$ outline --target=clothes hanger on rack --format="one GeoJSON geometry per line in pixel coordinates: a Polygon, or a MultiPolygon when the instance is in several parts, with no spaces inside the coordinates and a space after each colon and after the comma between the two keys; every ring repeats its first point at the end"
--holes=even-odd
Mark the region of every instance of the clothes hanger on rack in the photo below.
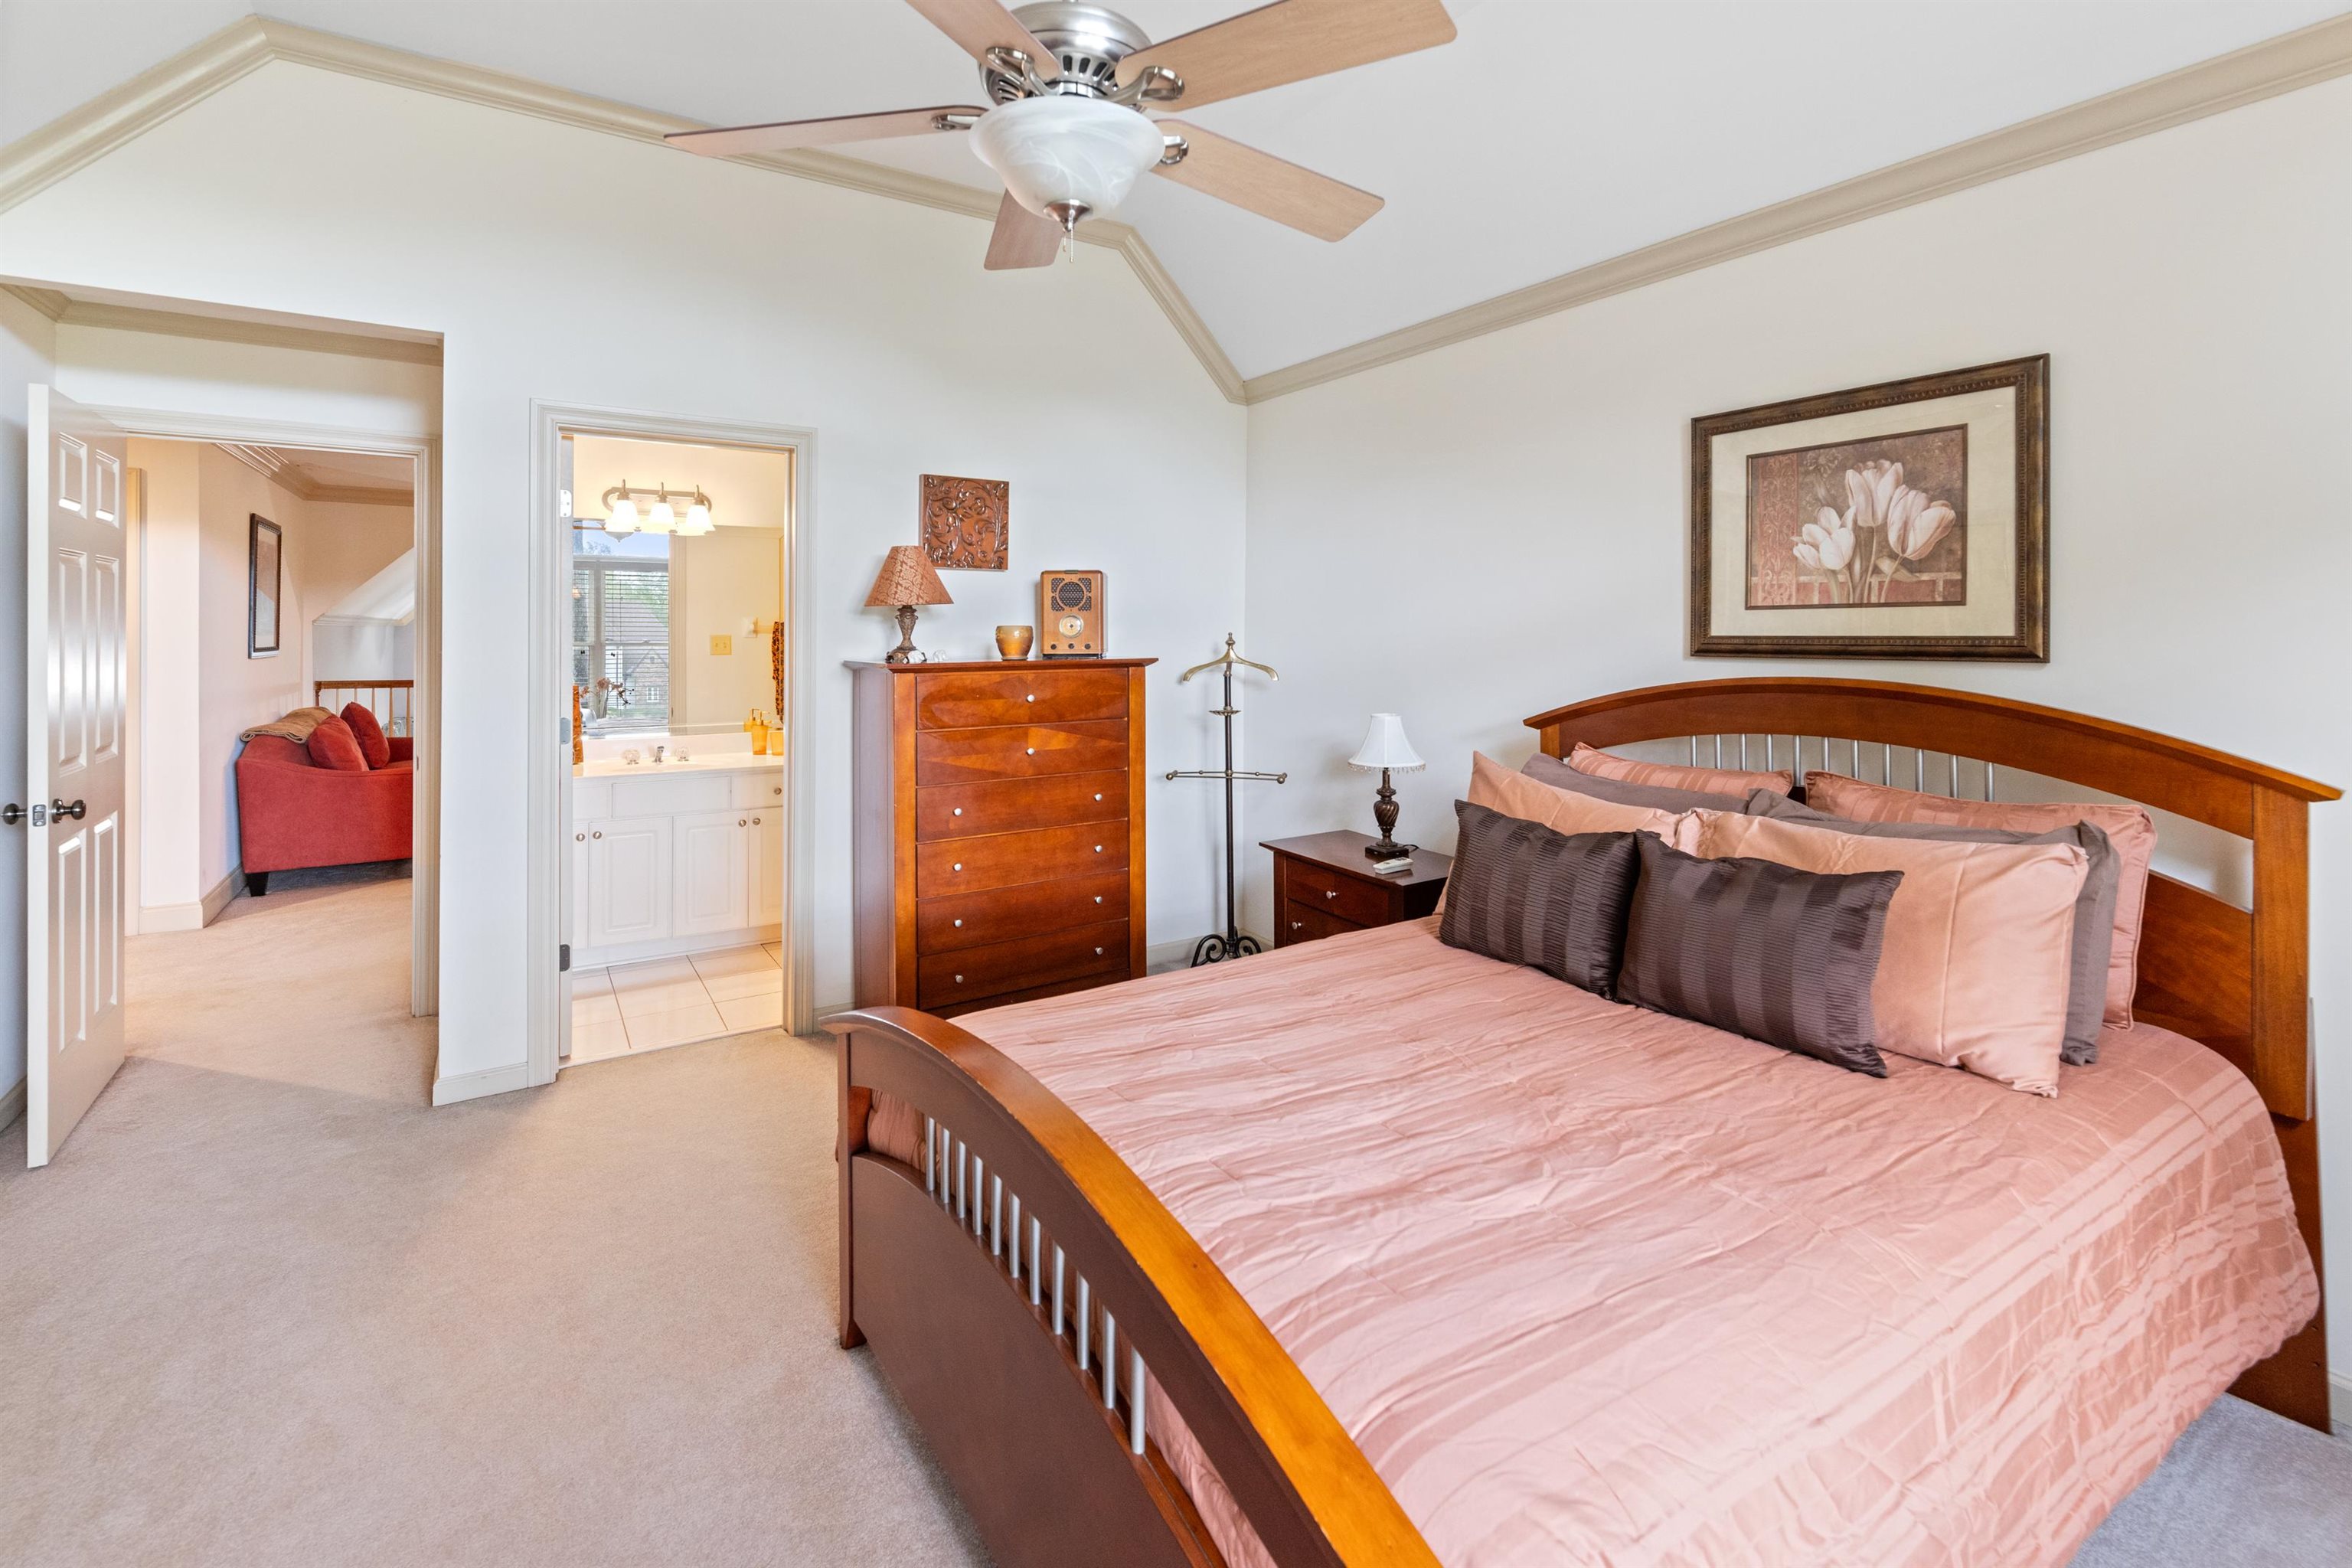
{"type": "Polygon", "coordinates": [[[1236,770],[1234,764],[1233,721],[1237,713],[1233,683],[1237,667],[1258,671],[1271,680],[1279,679],[1274,668],[1241,657],[1235,650],[1235,637],[1229,632],[1222,655],[1185,670],[1179,678],[1179,685],[1213,669],[1223,672],[1223,704],[1211,712],[1223,721],[1223,767],[1219,770],[1173,770],[1164,775],[1171,781],[1180,778],[1220,779],[1224,786],[1225,839],[1225,930],[1203,936],[1195,945],[1191,961],[1192,967],[1262,952],[1257,940],[1240,931],[1237,922],[1234,785],[1237,780],[1286,783],[1286,773],[1236,770]]]}

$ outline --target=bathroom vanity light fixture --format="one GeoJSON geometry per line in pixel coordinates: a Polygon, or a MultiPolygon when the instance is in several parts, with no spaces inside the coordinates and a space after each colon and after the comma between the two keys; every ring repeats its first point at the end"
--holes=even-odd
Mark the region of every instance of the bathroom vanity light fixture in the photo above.
{"type": "Polygon", "coordinates": [[[630,486],[625,480],[604,492],[603,500],[608,514],[604,529],[607,533],[625,534],[636,531],[692,537],[709,533],[715,528],[710,513],[715,504],[698,486],[690,489],[672,489],[664,483],[652,488],[630,486]],[[635,499],[647,498],[652,504],[640,515],[635,499]],[[688,502],[682,520],[672,503],[688,502]]]}

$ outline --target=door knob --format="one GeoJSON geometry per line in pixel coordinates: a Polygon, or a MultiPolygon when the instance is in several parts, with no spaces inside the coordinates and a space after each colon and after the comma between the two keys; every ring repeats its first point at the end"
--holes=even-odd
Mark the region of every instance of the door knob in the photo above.
{"type": "Polygon", "coordinates": [[[86,816],[86,806],[84,800],[77,799],[68,805],[61,800],[53,801],[51,807],[52,819],[68,818],[79,820],[86,816]]]}
{"type": "Polygon", "coordinates": [[[8,826],[15,826],[24,820],[26,813],[22,805],[13,802],[0,808],[0,823],[8,826]]]}

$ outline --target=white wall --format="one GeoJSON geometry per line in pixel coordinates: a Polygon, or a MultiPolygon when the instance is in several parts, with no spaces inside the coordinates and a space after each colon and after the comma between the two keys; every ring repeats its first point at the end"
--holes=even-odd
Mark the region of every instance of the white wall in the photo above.
{"type": "MultiPolygon", "coordinates": [[[[0,292],[0,715],[23,713],[26,673],[24,665],[27,386],[55,380],[56,333],[52,321],[11,295],[0,292]]],[[[25,1078],[25,905],[26,835],[21,830],[0,830],[0,1096],[10,1092],[25,1078]]],[[[0,719],[0,795],[22,803],[26,765],[25,724],[0,719]]]]}
{"type": "MultiPolygon", "coordinates": [[[[1122,261],[1089,249],[1073,264],[1011,275],[984,272],[985,222],[281,62],[267,66],[11,211],[0,234],[0,274],[441,331],[443,335],[445,798],[467,803],[442,818],[441,1073],[452,1077],[523,1061],[525,868],[524,605],[530,403],[539,400],[808,426],[818,431],[806,544],[820,622],[810,629],[814,695],[804,734],[818,753],[815,992],[821,1005],[849,994],[848,683],[836,660],[877,657],[895,640],[887,614],[859,607],[887,546],[916,538],[916,477],[926,470],[1010,479],[1013,498],[1012,572],[948,574],[957,603],[923,617],[927,647],[980,655],[998,621],[1033,621],[1036,573],[1049,566],[1108,570],[1113,652],[1160,657],[1151,687],[1153,768],[1199,766],[1213,745],[1202,693],[1172,683],[1241,619],[1244,413],[1224,401],[1122,261]],[[646,235],[694,233],[690,247],[583,239],[583,212],[624,214],[646,235]]],[[[1152,785],[1150,921],[1156,940],[1187,939],[1209,928],[1215,822],[1205,785],[1152,785]]],[[[186,395],[210,395],[199,365],[186,395]]]]}
{"type": "Polygon", "coordinates": [[[312,652],[315,678],[323,679],[414,679],[414,623],[369,618],[320,616],[312,621],[312,652]]]}
{"type": "MultiPolygon", "coordinates": [[[[1787,670],[1951,684],[2109,716],[2349,786],[2352,780],[2352,81],[2336,80],[1255,406],[1250,424],[1248,651],[1282,670],[1278,686],[1248,693],[1251,767],[1294,770],[1290,785],[1250,791],[1249,839],[1345,823],[1370,831],[1370,782],[1341,767],[1372,709],[1398,710],[1432,770],[1402,780],[1402,836],[1447,848],[1473,747],[1516,763],[1535,746],[1519,720],[1568,700],[1648,683],[1787,670]],[[2044,666],[1693,660],[1684,650],[1689,419],[1721,410],[2045,351],[2052,355],[2053,658],[2044,666]]],[[[2336,1366],[2352,1369],[2352,806],[2315,808],[2313,968],[2336,1366]]],[[[1252,857],[1251,924],[1269,929],[1265,857],[1252,857]]]]}
{"type": "Polygon", "coordinates": [[[129,608],[140,630],[140,661],[131,679],[129,722],[137,734],[141,780],[136,810],[140,871],[135,895],[142,911],[142,929],[169,929],[177,924],[163,911],[196,909],[212,883],[200,880],[204,803],[199,774],[204,724],[200,679],[202,548],[199,505],[199,447],[195,443],[134,438],[128,445],[128,461],[145,475],[145,504],[137,602],[129,608]]]}

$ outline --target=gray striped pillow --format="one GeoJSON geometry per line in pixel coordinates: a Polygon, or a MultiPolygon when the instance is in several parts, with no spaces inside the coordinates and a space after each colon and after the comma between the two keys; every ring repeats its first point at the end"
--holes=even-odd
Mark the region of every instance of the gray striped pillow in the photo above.
{"type": "Polygon", "coordinates": [[[1653,833],[1636,836],[1640,873],[1630,908],[1619,999],[1697,1021],[1872,1076],[1885,1077],[1885,1066],[1875,1047],[1872,992],[1880,956],[1887,906],[1903,878],[1899,870],[1824,875],[1752,858],[1705,859],[1675,850],[1653,833]]]}
{"type": "Polygon", "coordinates": [[[1612,998],[1620,965],[1626,913],[1639,867],[1632,833],[1619,832],[1564,835],[1544,825],[1457,800],[1458,839],[1438,935],[1444,943],[1508,963],[1536,967],[1580,988],[1612,998]]]}

